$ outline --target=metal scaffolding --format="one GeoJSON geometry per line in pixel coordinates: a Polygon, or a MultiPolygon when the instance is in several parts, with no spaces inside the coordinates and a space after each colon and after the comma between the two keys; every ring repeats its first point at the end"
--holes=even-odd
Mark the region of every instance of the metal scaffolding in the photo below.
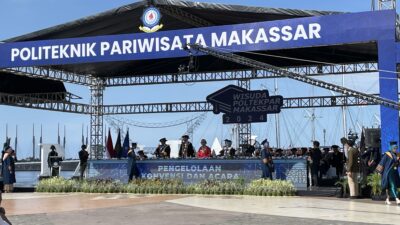
{"type": "MultiPolygon", "coordinates": [[[[250,70],[237,70],[233,71],[211,72],[178,73],[151,75],[145,75],[135,74],[118,77],[114,77],[106,78],[106,87],[128,86],[139,85],[162,84],[190,83],[197,82],[227,81],[231,80],[254,79],[276,78],[282,76],[263,70],[258,70],[255,74],[250,70]]],[[[363,73],[378,72],[378,66],[376,62],[359,62],[361,63],[325,65],[316,65],[292,67],[283,68],[287,71],[303,75],[312,76],[317,76],[337,74],[346,74],[363,73]]]]}
{"type": "Polygon", "coordinates": [[[103,138],[103,117],[104,113],[103,106],[104,81],[100,79],[97,79],[95,84],[90,87],[91,97],[91,102],[90,125],[90,158],[98,159],[102,159],[104,151],[103,138]]]}
{"type": "Polygon", "coordinates": [[[12,74],[30,77],[35,78],[39,78],[59,81],[76,84],[89,86],[93,84],[96,79],[89,75],[84,75],[78,74],[71,72],[59,70],[52,69],[47,67],[46,68],[42,67],[16,67],[14,68],[10,68],[0,69],[0,72],[12,73],[12,74]]]}
{"type": "MultiPolygon", "coordinates": [[[[212,112],[212,104],[205,101],[200,101],[198,102],[152,103],[146,104],[135,104],[113,105],[103,105],[102,110],[102,115],[144,114],[153,113],[172,113],[195,112],[212,112]]],[[[36,109],[41,109],[53,111],[73,113],[91,115],[92,110],[91,105],[64,101],[45,100],[41,98],[28,97],[25,95],[16,95],[4,93],[0,93],[0,104],[5,105],[13,106],[36,109]]],[[[360,106],[377,105],[376,103],[372,103],[364,99],[352,96],[317,96],[313,97],[284,98],[282,109],[311,108],[335,107],[348,106],[360,106]]]]}
{"type": "Polygon", "coordinates": [[[200,52],[222,59],[233,62],[256,69],[264,70],[269,72],[275,74],[299,81],[318,87],[337,92],[345,95],[354,96],[358,97],[367,101],[385,106],[391,108],[399,110],[400,106],[398,102],[382,98],[378,96],[373,95],[364,93],[347,88],[310,77],[288,71],[272,65],[248,58],[231,53],[227,52],[224,52],[207,47],[205,47],[195,44],[189,44],[190,49],[193,49],[200,52]]]}
{"type": "MultiPolygon", "coordinates": [[[[240,147],[244,147],[248,144],[250,143],[251,135],[251,123],[245,123],[241,124],[236,124],[238,137],[237,142],[238,140],[237,146],[240,147]]],[[[241,79],[237,81],[238,86],[246,89],[249,90],[251,89],[251,83],[250,79],[241,79]]],[[[256,70],[253,70],[250,72],[254,75],[258,74],[256,70]]]]}

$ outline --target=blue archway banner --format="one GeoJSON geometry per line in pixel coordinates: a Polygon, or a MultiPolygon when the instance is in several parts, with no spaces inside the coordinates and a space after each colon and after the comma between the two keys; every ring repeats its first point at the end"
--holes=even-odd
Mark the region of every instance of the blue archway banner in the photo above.
{"type": "Polygon", "coordinates": [[[122,61],[180,57],[184,57],[189,54],[181,47],[188,43],[196,43],[231,52],[257,51],[331,45],[350,43],[360,43],[378,40],[395,40],[395,11],[380,11],[378,12],[367,12],[343,14],[253,23],[167,31],[151,33],[140,33],[77,38],[20,42],[0,44],[0,68],[28,66],[58,65],[84,63],[122,61]]]}

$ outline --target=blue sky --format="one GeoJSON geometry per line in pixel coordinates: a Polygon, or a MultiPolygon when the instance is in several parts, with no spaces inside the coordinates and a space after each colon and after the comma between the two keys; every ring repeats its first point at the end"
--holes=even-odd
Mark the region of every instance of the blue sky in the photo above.
{"type": "MultiPolygon", "coordinates": [[[[66,22],[134,2],[133,0],[30,0],[1,0],[0,5],[0,40],[20,35],[66,22]]],[[[32,124],[36,126],[36,143],[40,134],[38,128],[42,124],[44,129],[43,136],[45,143],[57,143],[57,125],[66,126],[67,150],[67,157],[75,157],[80,145],[82,124],[86,127],[90,121],[88,116],[64,113],[43,111],[5,106],[0,106],[0,140],[4,140],[6,129],[8,123],[8,136],[15,137],[15,127],[18,126],[18,143],[19,157],[24,158],[32,154],[32,124]]],[[[204,101],[206,96],[216,90],[234,82],[206,83],[150,86],[115,88],[108,88],[105,93],[105,104],[193,101],[204,101]]],[[[332,1],[318,0],[228,0],[208,0],[198,2],[208,2],[251,5],[255,6],[354,12],[371,10],[370,0],[336,0],[332,1]]],[[[281,113],[281,146],[287,146],[291,143],[296,146],[309,146],[311,138],[311,124],[304,109],[286,110],[281,113]]],[[[342,130],[340,114],[340,109],[315,109],[318,117],[316,124],[317,138],[323,143],[322,129],[326,129],[326,145],[338,143],[342,130]]],[[[160,129],[147,129],[130,126],[130,136],[136,141],[147,146],[156,146],[159,138],[164,136],[168,139],[178,139],[186,130],[186,125],[176,127],[160,129]]],[[[194,133],[193,142],[198,147],[200,138],[205,138],[211,143],[213,138],[217,137],[221,139],[230,137],[231,126],[222,125],[221,117],[208,113],[206,119],[194,133]]],[[[287,79],[279,79],[279,93],[285,97],[316,95],[332,95],[327,91],[315,88],[287,79]]],[[[357,124],[364,126],[370,126],[377,122],[374,115],[379,115],[378,107],[359,107],[351,108],[348,113],[348,128],[358,128],[357,124]]],[[[371,93],[377,93],[378,89],[376,75],[372,74],[346,76],[346,86],[371,93]]],[[[184,113],[182,114],[158,114],[123,116],[131,120],[148,123],[172,121],[194,116],[200,113],[184,113]]],[[[268,123],[254,124],[253,133],[263,139],[267,137],[275,143],[274,120],[273,116],[268,116],[268,123]]],[[[89,103],[89,88],[74,85],[66,84],[68,91],[83,97],[81,102],[89,103]]],[[[252,89],[259,89],[263,87],[273,90],[273,80],[252,81],[252,89]]],[[[320,79],[340,84],[341,76],[327,76],[320,79]]]]}

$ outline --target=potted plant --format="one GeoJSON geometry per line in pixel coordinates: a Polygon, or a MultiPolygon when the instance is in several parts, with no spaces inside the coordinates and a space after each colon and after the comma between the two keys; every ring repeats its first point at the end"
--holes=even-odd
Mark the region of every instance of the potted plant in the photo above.
{"type": "Polygon", "coordinates": [[[343,177],[345,178],[342,178],[334,184],[340,187],[341,188],[340,191],[339,195],[336,196],[339,198],[347,198],[348,196],[348,182],[347,177],[343,177]]]}
{"type": "Polygon", "coordinates": [[[372,200],[376,200],[380,201],[381,200],[385,200],[386,196],[383,196],[382,194],[381,181],[381,175],[378,173],[371,173],[367,178],[367,185],[371,187],[371,196],[372,200]]]}

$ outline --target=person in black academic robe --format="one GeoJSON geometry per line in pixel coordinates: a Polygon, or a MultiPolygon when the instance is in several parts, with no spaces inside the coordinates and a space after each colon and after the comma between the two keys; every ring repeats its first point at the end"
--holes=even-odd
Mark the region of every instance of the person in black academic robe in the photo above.
{"type": "Polygon", "coordinates": [[[136,162],[136,158],[135,149],[137,146],[137,144],[136,143],[132,143],[132,146],[129,150],[127,155],[128,157],[127,169],[128,181],[134,180],[133,179],[134,176],[136,180],[139,176],[139,173],[136,162]]]}
{"type": "Polygon", "coordinates": [[[183,135],[182,137],[182,141],[181,145],[179,149],[179,157],[182,158],[194,158],[195,156],[195,150],[191,142],[189,142],[189,136],[187,135],[183,135]]]}
{"type": "Polygon", "coordinates": [[[236,151],[232,146],[232,141],[228,139],[226,139],[224,140],[225,144],[221,151],[220,151],[218,156],[230,157],[234,157],[236,152],[236,151]]]}
{"type": "Polygon", "coordinates": [[[5,193],[12,192],[13,188],[14,178],[15,180],[15,175],[13,175],[12,162],[12,155],[11,157],[12,152],[12,148],[10,146],[6,146],[8,147],[5,147],[5,152],[2,159],[2,171],[5,193]]]}
{"type": "Polygon", "coordinates": [[[154,155],[158,158],[170,158],[170,154],[171,150],[170,146],[167,143],[166,145],[167,140],[166,138],[162,138],[158,141],[160,141],[160,146],[159,144],[154,153],[154,155]]]}

